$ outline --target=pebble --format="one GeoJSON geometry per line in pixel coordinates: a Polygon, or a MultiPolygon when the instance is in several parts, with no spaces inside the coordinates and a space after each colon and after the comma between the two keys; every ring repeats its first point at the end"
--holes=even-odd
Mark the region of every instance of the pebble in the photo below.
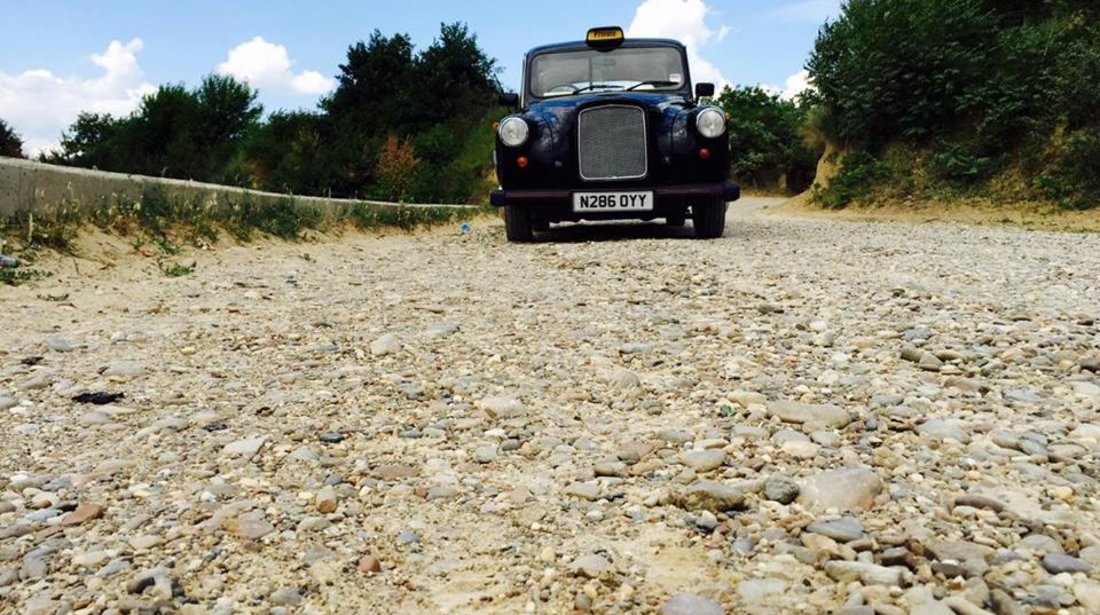
{"type": "Polygon", "coordinates": [[[105,509],[101,505],[89,503],[84,503],[79,505],[73,510],[62,517],[61,524],[67,526],[74,526],[81,525],[89,521],[97,519],[103,515],[105,509]]]}
{"type": "Polygon", "coordinates": [[[595,554],[590,554],[579,557],[571,563],[571,568],[577,576],[593,579],[597,579],[610,570],[611,565],[609,561],[601,555],[595,554]]]}
{"type": "Polygon", "coordinates": [[[916,430],[922,437],[933,439],[950,439],[965,444],[970,442],[970,437],[964,428],[961,421],[953,419],[934,419],[921,424],[916,430]]]}
{"type": "Polygon", "coordinates": [[[1060,553],[1048,553],[1042,557],[1042,567],[1052,574],[1067,573],[1087,573],[1091,571],[1092,567],[1084,561],[1074,557],[1060,553]]]}
{"type": "Polygon", "coordinates": [[[324,514],[328,514],[336,512],[338,505],[337,495],[335,489],[331,486],[326,486],[319,490],[314,499],[314,505],[318,512],[324,514]]]}
{"type": "Polygon", "coordinates": [[[843,511],[858,509],[866,510],[870,508],[875,498],[883,489],[882,479],[872,470],[860,467],[853,467],[822,472],[811,477],[802,485],[798,501],[806,507],[816,510],[836,509],[843,511]]]}
{"type": "Polygon", "coordinates": [[[673,596],[663,603],[658,615],[725,615],[726,611],[716,600],[693,594],[680,593],[673,596]]]}
{"type": "Polygon", "coordinates": [[[730,485],[712,481],[699,481],[689,486],[683,491],[680,499],[682,507],[689,511],[706,510],[713,512],[722,512],[740,508],[745,501],[744,492],[730,485]]]}
{"type": "Polygon", "coordinates": [[[852,419],[851,415],[846,411],[834,405],[820,404],[810,404],[793,401],[772,401],[767,404],[767,412],[785,422],[799,424],[805,424],[823,427],[839,428],[847,425],[852,419]]]}
{"type": "Polygon", "coordinates": [[[764,494],[767,499],[773,501],[783,504],[789,504],[797,498],[800,492],[799,485],[789,476],[773,474],[766,479],[764,483],[764,494]]]}
{"type": "Polygon", "coordinates": [[[599,498],[600,490],[599,484],[593,480],[589,482],[575,483],[566,486],[563,492],[566,495],[575,497],[590,501],[593,501],[599,498]]]}
{"type": "Polygon", "coordinates": [[[825,563],[824,568],[827,575],[835,580],[844,583],[857,581],[865,585],[871,585],[902,586],[906,577],[904,569],[898,568],[881,566],[865,562],[851,561],[830,561],[825,563]]]}
{"type": "Polygon", "coordinates": [[[381,357],[397,353],[403,349],[403,345],[397,337],[391,334],[386,334],[376,339],[369,344],[369,349],[372,356],[381,357]]]}
{"type": "Polygon", "coordinates": [[[359,560],[358,569],[361,572],[372,574],[376,574],[382,572],[382,566],[380,561],[378,558],[371,556],[364,556],[359,560]]]}
{"type": "Polygon", "coordinates": [[[488,464],[494,462],[498,457],[497,447],[485,445],[476,448],[473,455],[475,462],[482,464],[488,464]]]}
{"type": "Polygon", "coordinates": [[[256,512],[242,515],[232,520],[227,523],[227,529],[232,533],[242,538],[255,541],[275,532],[275,527],[265,519],[261,513],[256,512]]]}
{"type": "Polygon", "coordinates": [[[228,444],[223,449],[224,453],[231,456],[236,457],[252,458],[259,452],[266,442],[266,437],[252,437],[254,438],[241,439],[228,444]]]}
{"type": "Polygon", "coordinates": [[[851,542],[863,538],[864,534],[863,527],[859,520],[853,517],[844,517],[839,519],[815,522],[806,527],[806,531],[816,533],[844,543],[851,542]]]}
{"type": "Polygon", "coordinates": [[[292,607],[300,605],[303,601],[303,597],[298,588],[294,587],[284,587],[273,591],[269,597],[269,601],[276,606],[290,606],[292,607]]]}
{"type": "Polygon", "coordinates": [[[683,453],[681,457],[684,464],[691,468],[698,473],[705,473],[716,469],[722,466],[726,458],[726,451],[715,449],[707,450],[694,450],[683,453]]]}
{"type": "Polygon", "coordinates": [[[498,419],[507,419],[522,415],[526,412],[526,407],[517,399],[510,397],[491,396],[482,399],[477,402],[477,406],[488,414],[491,418],[498,419]]]}

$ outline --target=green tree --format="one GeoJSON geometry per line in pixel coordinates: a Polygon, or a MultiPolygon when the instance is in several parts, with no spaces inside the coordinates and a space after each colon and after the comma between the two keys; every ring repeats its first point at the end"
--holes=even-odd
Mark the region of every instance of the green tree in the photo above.
{"type": "Polygon", "coordinates": [[[247,137],[242,149],[242,167],[250,187],[277,192],[320,195],[328,195],[335,180],[330,171],[332,165],[329,159],[331,138],[327,133],[328,122],[323,115],[315,113],[278,111],[274,113],[262,124],[253,129],[247,137]]]}
{"type": "Polygon", "coordinates": [[[793,193],[805,191],[812,183],[820,148],[807,143],[804,131],[807,115],[807,109],[795,101],[785,100],[758,87],[725,87],[715,102],[729,114],[729,129],[733,176],[747,186],[771,189],[782,187],[793,193]]]}
{"type": "Polygon", "coordinates": [[[89,168],[120,169],[114,158],[113,150],[118,146],[118,135],[121,121],[113,118],[108,114],[84,113],[79,114],[77,119],[67,131],[63,132],[59,149],[43,154],[41,159],[48,163],[89,168]]]}
{"type": "Polygon", "coordinates": [[[238,153],[249,131],[256,126],[263,112],[262,106],[256,103],[257,92],[245,83],[228,76],[208,75],[194,93],[197,105],[194,143],[204,155],[199,156],[201,167],[198,172],[201,177],[211,181],[237,184],[245,180],[230,167],[230,162],[238,153]]]}
{"type": "Polygon", "coordinates": [[[0,156],[19,158],[24,158],[23,149],[23,140],[4,120],[0,119],[0,156]]]}
{"type": "MultiPolygon", "coordinates": [[[[1100,114],[1094,87],[1100,71],[1100,7],[1092,0],[848,0],[837,20],[822,27],[807,65],[817,90],[812,101],[821,108],[822,126],[828,137],[847,149],[870,156],[850,156],[848,160],[861,162],[861,173],[896,144],[911,151],[908,161],[889,165],[907,191],[938,186],[967,191],[985,190],[992,177],[1011,175],[1070,205],[1081,206],[1100,193],[1100,178],[1080,166],[1100,154],[1100,114]],[[934,180],[932,184],[919,179],[927,175],[934,180]]],[[[1030,198],[1025,186],[1021,198],[1030,198]]]]}

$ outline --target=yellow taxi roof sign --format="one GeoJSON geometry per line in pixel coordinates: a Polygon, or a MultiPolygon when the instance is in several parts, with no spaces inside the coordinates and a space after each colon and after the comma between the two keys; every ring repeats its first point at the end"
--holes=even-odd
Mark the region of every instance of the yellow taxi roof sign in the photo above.
{"type": "Polygon", "coordinates": [[[587,32],[586,41],[590,47],[604,48],[615,47],[621,44],[625,38],[624,33],[622,28],[617,26],[611,26],[607,27],[592,28],[587,32]]]}

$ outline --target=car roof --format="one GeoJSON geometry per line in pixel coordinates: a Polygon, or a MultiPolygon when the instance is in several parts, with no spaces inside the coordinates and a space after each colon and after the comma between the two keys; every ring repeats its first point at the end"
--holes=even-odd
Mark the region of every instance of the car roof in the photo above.
{"type": "MultiPolygon", "coordinates": [[[[686,51],[685,46],[680,42],[673,39],[651,38],[625,38],[622,44],[607,51],[612,51],[616,48],[631,47],[659,46],[674,47],[682,51],[686,51]]],[[[529,50],[527,55],[532,56],[541,53],[552,51],[571,51],[591,49],[587,42],[582,41],[567,42],[543,45],[535,47],[529,50]]]]}

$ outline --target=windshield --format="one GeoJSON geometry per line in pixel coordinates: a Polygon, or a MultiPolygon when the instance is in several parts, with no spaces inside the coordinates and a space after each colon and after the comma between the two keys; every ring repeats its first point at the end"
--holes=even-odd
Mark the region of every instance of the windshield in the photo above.
{"type": "Polygon", "coordinates": [[[580,93],[622,90],[675,90],[684,86],[686,75],[684,61],[680,51],[671,47],[650,47],[646,48],[620,48],[610,51],[585,50],[543,53],[535,57],[531,65],[529,90],[531,95],[540,98],[571,95],[580,93]]]}

